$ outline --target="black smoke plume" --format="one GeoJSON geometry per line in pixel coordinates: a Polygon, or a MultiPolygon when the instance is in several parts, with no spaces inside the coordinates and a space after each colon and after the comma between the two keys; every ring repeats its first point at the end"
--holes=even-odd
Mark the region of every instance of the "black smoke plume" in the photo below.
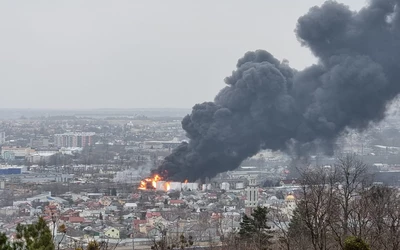
{"type": "Polygon", "coordinates": [[[384,118],[386,106],[400,91],[400,0],[372,0],[368,6],[357,12],[351,12],[347,6],[331,1],[326,2],[320,7],[314,7],[298,20],[296,32],[299,41],[311,50],[318,59],[318,63],[300,71],[290,68],[286,62],[280,62],[269,53],[262,50],[247,53],[237,62],[237,68],[225,81],[227,85],[215,98],[214,102],[208,102],[194,105],[192,112],[183,119],[182,125],[189,139],[189,143],[183,143],[166,158],[156,171],[168,179],[173,180],[196,179],[214,176],[219,173],[237,168],[242,161],[263,149],[280,150],[286,152],[295,152],[300,155],[309,152],[311,145],[318,144],[326,154],[332,154],[334,141],[347,128],[363,130],[372,122],[378,122],[384,118]]]}

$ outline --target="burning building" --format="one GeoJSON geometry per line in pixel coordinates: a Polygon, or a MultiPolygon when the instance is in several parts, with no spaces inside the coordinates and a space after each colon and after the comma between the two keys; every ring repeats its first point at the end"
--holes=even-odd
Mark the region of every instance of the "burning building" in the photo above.
{"type": "Polygon", "coordinates": [[[158,175],[154,175],[153,177],[149,177],[145,179],[140,182],[139,189],[143,190],[152,189],[156,189],[157,187],[157,182],[161,181],[163,179],[158,175]]]}
{"type": "Polygon", "coordinates": [[[195,190],[199,189],[199,184],[197,183],[191,183],[186,180],[183,182],[176,182],[164,181],[162,177],[157,174],[153,176],[145,179],[141,181],[138,189],[143,190],[147,190],[166,191],[172,191],[191,190],[195,190]]]}

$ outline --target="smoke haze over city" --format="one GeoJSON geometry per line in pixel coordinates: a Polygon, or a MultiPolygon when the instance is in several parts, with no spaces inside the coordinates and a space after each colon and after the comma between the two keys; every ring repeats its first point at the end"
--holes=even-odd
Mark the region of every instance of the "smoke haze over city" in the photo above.
{"type": "Polygon", "coordinates": [[[192,113],[183,119],[182,125],[190,141],[181,145],[163,162],[158,171],[168,178],[182,180],[188,178],[193,181],[199,178],[212,177],[219,173],[237,168],[242,161],[263,149],[279,150],[299,156],[308,154],[315,144],[327,155],[333,155],[335,139],[347,128],[363,130],[372,122],[377,122],[384,118],[387,105],[400,91],[399,79],[400,51],[400,9],[396,7],[396,1],[374,0],[366,7],[357,12],[352,11],[345,5],[330,1],[326,2],[320,7],[314,7],[305,15],[299,18],[296,29],[296,34],[300,43],[311,50],[318,59],[318,63],[300,71],[290,68],[285,61],[281,62],[268,52],[263,50],[248,52],[238,61],[236,70],[224,80],[228,86],[221,90],[213,102],[205,102],[194,106],[192,113]]]}
{"type": "Polygon", "coordinates": [[[132,1],[76,0],[60,1],[0,0],[0,85],[0,249],[64,249],[85,250],[116,249],[201,249],[205,250],[260,249],[400,249],[400,0],[270,0],[132,1]]]}

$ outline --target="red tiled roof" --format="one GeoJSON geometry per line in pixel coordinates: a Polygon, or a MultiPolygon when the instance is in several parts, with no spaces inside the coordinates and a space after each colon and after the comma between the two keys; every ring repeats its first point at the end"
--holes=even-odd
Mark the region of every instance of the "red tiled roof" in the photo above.
{"type": "Polygon", "coordinates": [[[2,227],[6,229],[15,228],[16,226],[16,224],[12,223],[8,224],[7,224],[2,227]]]}
{"type": "Polygon", "coordinates": [[[221,214],[217,213],[213,213],[211,217],[213,219],[218,219],[222,217],[221,214]]]}
{"type": "Polygon", "coordinates": [[[138,229],[140,224],[146,224],[147,221],[145,220],[134,220],[133,223],[135,229],[138,229]]]}
{"type": "Polygon", "coordinates": [[[134,225],[137,225],[146,223],[146,220],[133,220],[134,225]]]}
{"type": "Polygon", "coordinates": [[[85,219],[82,217],[69,217],[69,222],[74,223],[80,223],[84,222],[85,219]]]}
{"type": "Polygon", "coordinates": [[[162,216],[161,215],[161,213],[159,212],[147,212],[146,215],[147,218],[158,217],[162,216]]]}
{"type": "Polygon", "coordinates": [[[172,204],[182,204],[185,202],[182,200],[170,200],[169,203],[172,204]]]}
{"type": "Polygon", "coordinates": [[[13,222],[14,223],[16,224],[24,222],[24,219],[18,219],[13,222]]]}
{"type": "Polygon", "coordinates": [[[63,215],[67,215],[75,212],[75,210],[71,209],[69,209],[65,211],[61,214],[63,215]]]}
{"type": "Polygon", "coordinates": [[[51,216],[44,216],[43,219],[48,222],[49,221],[51,221],[51,216]]]}

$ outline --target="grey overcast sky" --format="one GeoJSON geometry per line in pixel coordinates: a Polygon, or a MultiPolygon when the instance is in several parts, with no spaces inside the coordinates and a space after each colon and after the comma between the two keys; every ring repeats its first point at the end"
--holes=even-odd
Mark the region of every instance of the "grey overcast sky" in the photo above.
{"type": "MultiPolygon", "coordinates": [[[[43,0],[2,0],[0,4],[0,77],[1,89],[0,108],[50,108],[54,109],[97,108],[191,108],[196,102],[211,101],[224,84],[223,79],[231,73],[237,61],[247,50],[266,49],[279,59],[288,59],[292,67],[301,69],[315,61],[310,52],[299,44],[294,33],[297,18],[307,12],[310,7],[322,4],[324,0],[200,0],[196,1],[182,0],[145,0],[141,1],[127,0],[71,0],[65,1],[43,0]]],[[[341,0],[355,11],[365,4],[366,0],[341,0]]]]}

